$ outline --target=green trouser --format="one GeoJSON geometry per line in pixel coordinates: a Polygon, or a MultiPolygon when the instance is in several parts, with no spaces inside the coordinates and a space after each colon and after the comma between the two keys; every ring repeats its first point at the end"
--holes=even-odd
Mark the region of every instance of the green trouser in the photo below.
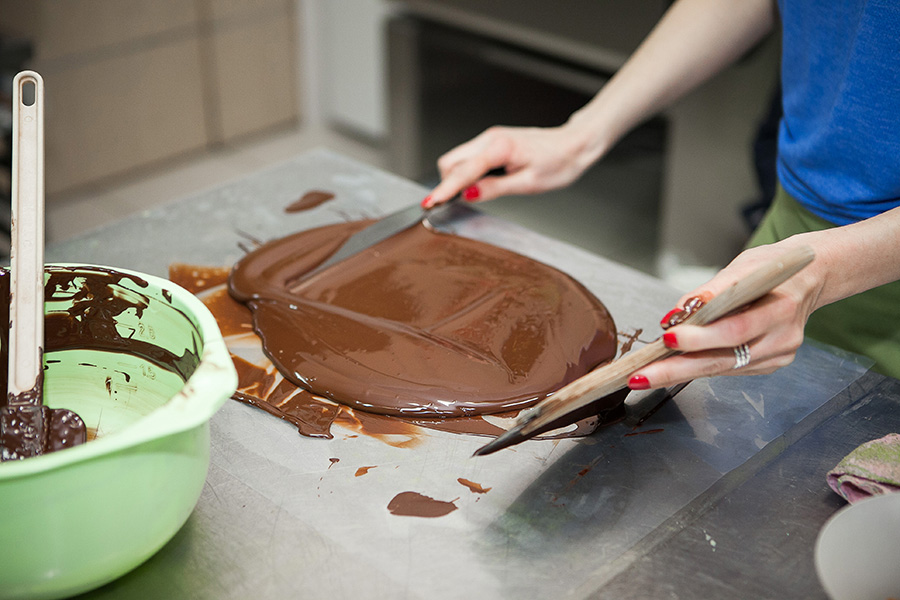
{"type": "MultiPolygon", "coordinates": [[[[875,361],[873,370],[900,379],[900,281],[896,281],[819,308],[810,316],[805,331],[807,337],[866,356],[875,361]]],[[[748,243],[748,247],[772,243],[798,233],[830,228],[834,225],[810,213],[779,186],[773,203],[759,227],[748,243]]],[[[894,256],[885,256],[884,260],[899,260],[894,256]]]]}

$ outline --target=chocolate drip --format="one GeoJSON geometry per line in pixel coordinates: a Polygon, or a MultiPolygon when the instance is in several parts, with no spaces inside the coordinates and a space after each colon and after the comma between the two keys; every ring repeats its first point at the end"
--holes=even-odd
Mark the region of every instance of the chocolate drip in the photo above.
{"type": "Polygon", "coordinates": [[[689,316],[695,312],[705,304],[702,298],[696,296],[688,299],[680,310],[672,312],[664,323],[661,324],[663,329],[668,329],[684,322],[689,316]]]}

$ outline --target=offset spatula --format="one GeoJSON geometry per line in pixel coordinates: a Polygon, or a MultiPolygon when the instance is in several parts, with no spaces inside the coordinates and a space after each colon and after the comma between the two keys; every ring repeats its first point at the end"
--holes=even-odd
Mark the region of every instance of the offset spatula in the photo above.
{"type": "MultiPolygon", "coordinates": [[[[568,425],[586,416],[578,412],[598,399],[623,389],[627,386],[628,377],[637,370],[648,364],[678,352],[667,348],[660,337],[653,342],[591,372],[572,382],[521,415],[516,425],[497,438],[476,451],[474,455],[485,455],[521,442],[547,431],[568,425]]],[[[760,298],[809,264],[815,256],[813,250],[806,245],[788,251],[778,259],[765,264],[709,301],[686,319],[684,323],[706,325],[760,298]]]]}
{"type": "Polygon", "coordinates": [[[308,272],[304,273],[300,281],[308,279],[314,275],[376,244],[428,219],[437,218],[453,210],[457,199],[453,200],[430,209],[423,209],[418,205],[414,205],[385,216],[367,227],[349,237],[341,247],[324,261],[308,272]]]}
{"type": "MultiPolygon", "coordinates": [[[[292,292],[302,287],[303,283],[316,274],[369,248],[424,221],[436,226],[449,222],[458,211],[459,194],[446,202],[428,209],[423,209],[418,205],[410,206],[383,217],[367,227],[349,237],[339,249],[316,267],[304,273],[291,287],[292,292]]],[[[507,173],[503,167],[487,171],[486,176],[499,176],[507,173]]]]}
{"type": "Polygon", "coordinates": [[[71,410],[49,408],[43,404],[44,278],[44,228],[43,83],[38,73],[23,71],[14,79],[13,106],[12,215],[10,266],[11,279],[8,384],[7,405],[0,408],[0,460],[14,460],[26,458],[83,443],[87,439],[84,421],[71,410]],[[33,90],[33,94],[26,94],[26,90],[33,90]]]}

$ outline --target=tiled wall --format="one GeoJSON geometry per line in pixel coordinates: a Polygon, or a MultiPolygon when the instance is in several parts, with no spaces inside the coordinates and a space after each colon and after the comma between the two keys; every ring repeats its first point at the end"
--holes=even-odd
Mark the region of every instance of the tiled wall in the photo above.
{"type": "Polygon", "coordinates": [[[295,10],[293,0],[0,0],[0,32],[28,37],[36,45],[33,66],[45,79],[46,186],[48,194],[78,187],[235,140],[247,135],[293,125],[298,120],[295,10]]]}

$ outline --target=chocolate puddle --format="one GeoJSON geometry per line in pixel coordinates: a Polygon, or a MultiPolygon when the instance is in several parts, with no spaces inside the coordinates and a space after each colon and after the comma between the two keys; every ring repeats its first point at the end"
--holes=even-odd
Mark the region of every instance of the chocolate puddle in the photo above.
{"type": "Polygon", "coordinates": [[[399,516],[409,516],[429,518],[442,517],[458,509],[453,501],[449,502],[437,500],[415,492],[407,491],[396,495],[390,502],[387,507],[391,514],[399,516]]]}
{"type": "Polygon", "coordinates": [[[319,395],[364,411],[396,416],[434,418],[461,417],[518,410],[531,405],[616,355],[616,330],[609,312],[588,290],[560,271],[517,254],[473,240],[413,227],[303,282],[302,275],[332,254],[349,236],[370,223],[361,220],[305,231],[263,245],[240,261],[232,271],[229,283],[232,296],[252,309],[254,326],[267,354],[282,375],[296,385],[319,395]]]}

